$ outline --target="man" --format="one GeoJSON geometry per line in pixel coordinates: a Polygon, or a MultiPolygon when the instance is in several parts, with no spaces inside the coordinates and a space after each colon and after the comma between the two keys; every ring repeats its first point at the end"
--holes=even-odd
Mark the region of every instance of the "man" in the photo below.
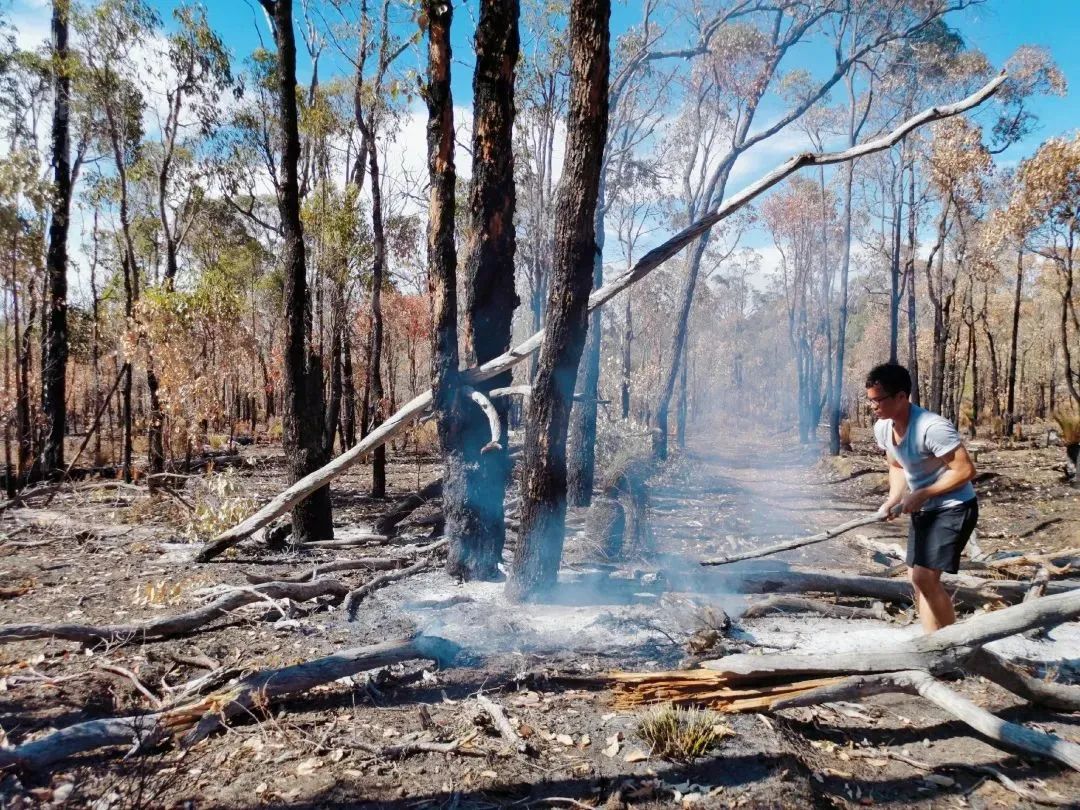
{"type": "Polygon", "coordinates": [[[972,484],[975,468],[955,426],[946,419],[909,402],[911,379],[907,370],[898,364],[882,364],[871,370],[865,381],[867,399],[877,419],[873,430],[878,444],[885,451],[889,465],[889,495],[878,512],[884,520],[895,519],[894,509],[911,516],[906,560],[921,622],[925,631],[931,633],[956,621],[951,599],[940,581],[942,571],[958,572],[961,553],[974,530],[978,517],[978,505],[972,484]]]}

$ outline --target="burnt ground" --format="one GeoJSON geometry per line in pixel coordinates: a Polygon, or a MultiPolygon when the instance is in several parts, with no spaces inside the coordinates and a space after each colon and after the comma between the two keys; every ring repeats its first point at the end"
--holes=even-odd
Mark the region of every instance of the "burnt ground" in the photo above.
{"type": "MultiPolygon", "coordinates": [[[[853,451],[836,460],[791,443],[786,435],[741,432],[740,447],[705,434],[651,481],[649,521],[652,548],[618,564],[599,560],[583,514],[572,513],[563,585],[548,604],[521,608],[505,604],[498,584],[459,586],[435,570],[378,591],[362,604],[357,622],[346,622],[339,608],[299,609],[286,621],[264,621],[254,606],[187,637],[94,651],[63,641],[27,641],[0,645],[0,743],[15,744],[85,719],[150,711],[151,703],[128,679],[101,666],[122,665],[165,702],[169,689],[206,673],[197,663],[253,669],[278,666],[417,632],[444,635],[467,649],[455,665],[441,670],[420,662],[336,682],[274,704],[270,716],[241,722],[185,751],[170,747],[126,759],[118,748],[69,760],[46,773],[0,775],[0,807],[57,806],[331,807],[659,806],[740,807],[1034,807],[971,766],[991,765],[1036,794],[1066,802],[1080,795],[1080,774],[1001,752],[924,700],[897,695],[768,715],[726,715],[732,734],[690,766],[658,759],[637,733],[643,711],[615,711],[610,694],[542,676],[678,667],[703,602],[736,614],[746,599],[697,568],[697,559],[825,528],[877,507],[883,495],[884,466],[862,432],[853,451]],[[475,731],[470,754],[419,754],[396,762],[369,755],[355,743],[383,746],[413,739],[453,740],[475,731]],[[481,689],[500,703],[537,754],[509,753],[483,718],[474,696],[481,689]]],[[[0,514],[0,585],[16,595],[0,601],[0,623],[37,621],[122,622],[182,611],[199,603],[199,588],[245,583],[244,572],[287,574],[336,557],[394,553],[396,545],[360,550],[295,553],[246,544],[215,563],[191,564],[190,504],[211,524],[278,492],[285,477],[279,452],[247,448],[248,463],[213,490],[192,478],[180,498],[89,484],[0,514]]],[[[1049,551],[1080,546],[1080,492],[1060,483],[1063,450],[1033,442],[1010,446],[976,440],[982,504],[979,544],[984,552],[1019,549],[1049,551]]],[[[746,622],[737,635],[742,647],[825,649],[868,629],[857,623],[761,619],[746,622]]],[[[1000,715],[1080,741],[1080,716],[1027,708],[995,686],[972,677],[953,686],[1000,715]]],[[[362,529],[388,507],[364,497],[368,472],[354,468],[334,487],[335,515],[342,537],[362,529]]],[[[757,565],[805,564],[880,572],[866,550],[838,538],[757,565]]],[[[411,457],[390,467],[391,493],[405,494],[437,475],[432,459],[411,457]]],[[[1076,677],[1080,653],[1067,639],[1052,649],[1065,679],[1076,677]]],[[[400,543],[421,542],[430,530],[422,511],[403,530],[400,543]]],[[[865,533],[887,542],[902,542],[903,526],[893,524],[865,533]]],[[[372,575],[349,573],[341,578],[355,585],[372,575]]],[[[888,633],[915,633],[915,626],[891,626],[888,633]]]]}

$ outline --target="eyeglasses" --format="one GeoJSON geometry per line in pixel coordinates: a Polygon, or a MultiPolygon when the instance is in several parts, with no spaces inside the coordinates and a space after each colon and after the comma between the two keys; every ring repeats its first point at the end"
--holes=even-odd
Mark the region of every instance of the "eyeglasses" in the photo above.
{"type": "Polygon", "coordinates": [[[874,404],[879,404],[884,401],[891,398],[896,397],[896,393],[876,397],[867,396],[866,399],[869,403],[874,404]]]}

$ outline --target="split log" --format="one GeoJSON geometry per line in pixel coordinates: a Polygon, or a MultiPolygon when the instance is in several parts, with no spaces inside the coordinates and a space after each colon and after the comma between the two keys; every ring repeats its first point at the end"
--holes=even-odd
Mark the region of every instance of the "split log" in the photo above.
{"type": "Polygon", "coordinates": [[[810,613],[833,618],[866,619],[893,621],[881,603],[877,603],[871,608],[861,608],[833,604],[822,601],[788,596],[774,596],[769,598],[753,602],[742,614],[742,618],[756,618],[781,613],[810,613]]]}
{"type": "Polygon", "coordinates": [[[350,589],[337,579],[319,578],[310,581],[297,583],[276,581],[229,591],[203,606],[178,614],[138,623],[111,625],[58,624],[22,624],[0,625],[0,643],[41,638],[55,638],[88,644],[105,643],[115,645],[158,639],[190,632],[228,614],[239,607],[268,599],[290,599],[296,601],[304,601],[323,596],[345,597],[350,589]]]}
{"type": "Polygon", "coordinates": [[[441,638],[420,636],[340,651],[331,655],[290,666],[258,671],[232,685],[192,703],[150,714],[93,720],[58,730],[41,739],[0,751],[0,770],[13,766],[28,770],[40,770],[74,755],[103,747],[136,745],[140,751],[173,736],[187,732],[180,742],[189,745],[205,737],[234,717],[262,715],[271,699],[308,690],[314,687],[362,672],[412,660],[429,659],[446,665],[458,654],[457,646],[441,638]]]}
{"type": "Polygon", "coordinates": [[[1080,772],[1080,745],[1055,736],[1000,719],[951,689],[924,670],[908,670],[869,675],[860,675],[777,701],[771,706],[775,710],[813,705],[840,700],[848,700],[888,692],[903,692],[920,695],[990,739],[1008,748],[1055,760],[1080,772]]]}
{"type": "MultiPolygon", "coordinates": [[[[841,163],[889,149],[914,130],[924,125],[956,115],[978,106],[995,94],[1008,77],[1003,73],[969,96],[953,104],[932,107],[906,120],[890,132],[844,151],[829,153],[805,153],[791,157],[757,181],[643,256],[635,266],[593,292],[589,299],[589,311],[595,310],[672,258],[717,224],[801,168],[841,163]]],[[[204,563],[286,512],[308,495],[324,486],[376,448],[384,444],[408,426],[432,406],[431,390],[418,394],[356,445],[325,466],[296,482],[253,515],[205,545],[196,559],[204,563]]],[[[512,369],[540,348],[545,332],[541,330],[507,352],[461,374],[468,385],[492,378],[512,369]]]]}
{"type": "Polygon", "coordinates": [[[876,513],[871,515],[860,517],[808,537],[776,544],[752,551],[704,560],[700,564],[704,566],[715,566],[724,565],[735,562],[758,558],[826,541],[851,530],[882,521],[882,517],[876,513]]]}

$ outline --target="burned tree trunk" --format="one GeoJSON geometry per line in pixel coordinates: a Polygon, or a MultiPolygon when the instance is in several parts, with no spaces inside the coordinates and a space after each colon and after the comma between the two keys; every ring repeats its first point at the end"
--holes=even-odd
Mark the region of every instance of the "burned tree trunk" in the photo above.
{"type": "MultiPolygon", "coordinates": [[[[467,361],[472,365],[485,363],[510,349],[512,316],[519,302],[515,291],[514,260],[516,246],[513,141],[515,67],[519,49],[518,0],[483,0],[474,44],[477,58],[473,84],[474,122],[472,139],[473,177],[468,210],[472,225],[465,275],[465,333],[467,361]]],[[[497,576],[505,540],[504,497],[511,469],[507,446],[491,447],[488,423],[479,409],[465,404],[459,439],[465,479],[463,492],[449,485],[443,495],[448,517],[446,530],[451,542],[447,566],[452,574],[468,579],[490,579],[497,576]]],[[[477,385],[480,394],[512,384],[512,372],[507,371],[477,385]]],[[[503,436],[507,432],[510,401],[506,396],[493,401],[503,436]]]]}
{"type": "Polygon", "coordinates": [[[594,220],[608,120],[609,28],[610,0],[573,0],[570,15],[571,82],[566,157],[556,212],[552,278],[549,290],[547,324],[529,405],[525,447],[526,453],[522,490],[520,543],[507,589],[511,597],[523,599],[555,584],[564,540],[566,504],[566,436],[577,373],[587,327],[587,317],[596,246],[594,220]]]}
{"type": "Polygon", "coordinates": [[[454,162],[453,104],[450,81],[452,55],[450,40],[452,6],[443,0],[427,0],[429,76],[425,96],[429,112],[427,131],[430,192],[428,238],[428,274],[433,316],[432,376],[433,402],[444,465],[443,493],[446,534],[452,543],[447,568],[453,573],[469,571],[474,567],[473,538],[468,536],[471,519],[468,508],[466,462],[463,446],[463,420],[457,332],[456,267],[457,262],[454,229],[456,172],[454,162]]]}
{"type": "Polygon", "coordinates": [[[1023,249],[1018,250],[1016,280],[1013,304],[1011,337],[1007,383],[1007,402],[1004,416],[1003,435],[1011,436],[1013,432],[1013,426],[1016,420],[1015,411],[1016,370],[1018,353],[1018,339],[1023,278],[1023,249]]]}
{"type": "MultiPolygon", "coordinates": [[[[382,359],[383,325],[381,294],[385,272],[385,236],[383,224],[380,173],[376,144],[373,135],[368,140],[368,159],[371,182],[373,238],[373,254],[371,289],[371,310],[372,320],[370,338],[370,357],[368,365],[369,380],[368,384],[374,412],[371,421],[371,427],[375,428],[383,422],[383,389],[381,363],[382,359]]],[[[384,498],[386,494],[386,447],[382,445],[375,449],[372,458],[372,497],[384,498]]]]}
{"type": "Polygon", "coordinates": [[[45,421],[41,457],[41,472],[46,475],[63,467],[64,459],[63,446],[66,422],[67,320],[67,241],[72,190],[70,158],[69,110],[70,96],[70,80],[68,62],[68,0],[53,0],[52,27],[54,68],[55,72],[54,108],[52,126],[52,158],[54,173],[54,197],[46,263],[48,286],[46,325],[42,348],[42,408],[45,421]]]}
{"type": "MultiPolygon", "coordinates": [[[[324,410],[320,359],[308,350],[307,341],[311,318],[306,276],[306,261],[298,179],[299,143],[295,69],[296,55],[292,16],[292,0],[260,0],[272,20],[275,40],[278,48],[278,97],[282,147],[279,175],[278,201],[283,237],[285,331],[283,441],[291,479],[298,481],[329,461],[323,445],[324,410]]],[[[333,538],[331,506],[328,487],[322,487],[293,507],[292,520],[293,539],[295,543],[333,538]]]]}
{"type": "MultiPolygon", "coordinates": [[[[602,331],[601,312],[595,309],[590,315],[587,338],[582,365],[582,390],[584,398],[574,406],[569,434],[569,455],[568,498],[571,505],[581,507],[590,505],[592,499],[595,475],[595,454],[602,331]]],[[[598,289],[603,286],[604,206],[604,184],[602,174],[595,217],[596,247],[593,268],[593,288],[598,289]]]]}

